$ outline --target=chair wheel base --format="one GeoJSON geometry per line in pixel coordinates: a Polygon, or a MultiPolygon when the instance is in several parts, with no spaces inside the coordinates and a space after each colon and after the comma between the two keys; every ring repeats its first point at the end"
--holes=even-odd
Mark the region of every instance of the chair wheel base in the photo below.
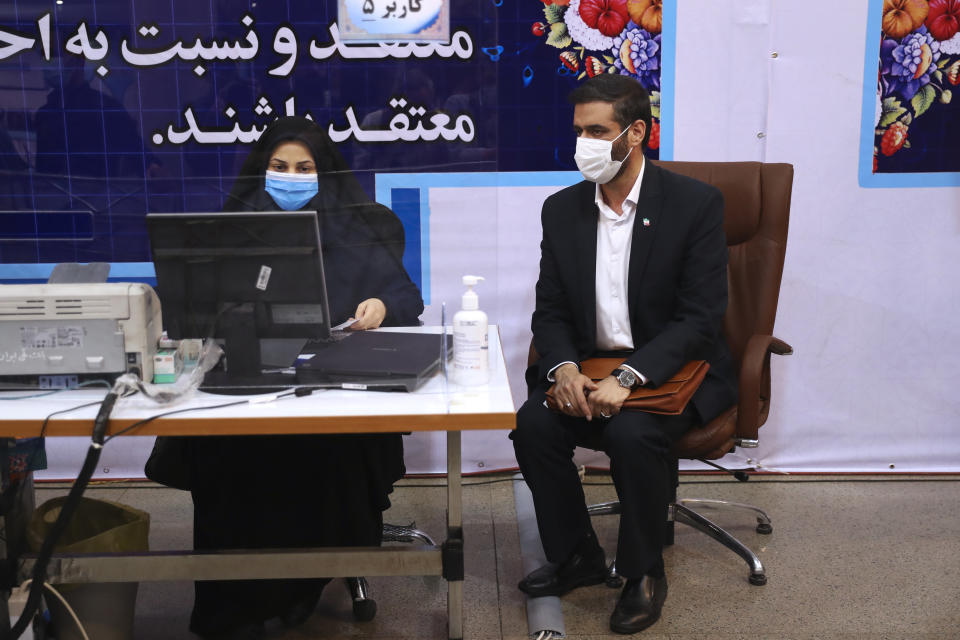
{"type": "Polygon", "coordinates": [[[377,605],[375,600],[367,598],[368,599],[358,599],[353,601],[353,615],[354,619],[360,622],[368,622],[373,620],[377,611],[377,605]]]}
{"type": "Polygon", "coordinates": [[[749,577],[750,584],[757,586],[764,586],[767,582],[767,577],[763,574],[751,574],[749,577]]]}
{"type": "Polygon", "coordinates": [[[761,523],[756,526],[756,532],[760,534],[765,534],[763,535],[771,534],[773,530],[772,525],[768,523],[761,523]]]}
{"type": "Polygon", "coordinates": [[[607,577],[604,582],[607,587],[612,588],[620,588],[624,583],[623,578],[617,575],[613,575],[607,577]]]}

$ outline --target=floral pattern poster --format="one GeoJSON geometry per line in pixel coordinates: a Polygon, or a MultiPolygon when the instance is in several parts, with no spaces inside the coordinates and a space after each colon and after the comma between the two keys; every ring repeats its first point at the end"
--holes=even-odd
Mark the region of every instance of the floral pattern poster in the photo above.
{"type": "MultiPolygon", "coordinates": [[[[875,0],[870,7],[871,31],[868,35],[867,68],[869,72],[872,52],[875,76],[869,73],[865,79],[868,91],[875,87],[872,120],[872,174],[878,177],[891,174],[940,174],[960,171],[960,97],[955,95],[960,86],[960,0],[875,0]]],[[[912,183],[922,187],[923,181],[912,183]]]]}
{"type": "Polygon", "coordinates": [[[568,77],[576,84],[587,78],[606,73],[625,75],[637,79],[650,94],[653,120],[646,155],[655,159],[660,156],[661,136],[661,74],[664,52],[664,12],[673,8],[670,0],[666,4],[661,0],[526,0],[542,7],[542,15],[531,26],[531,33],[556,54],[556,74],[568,77]]]}

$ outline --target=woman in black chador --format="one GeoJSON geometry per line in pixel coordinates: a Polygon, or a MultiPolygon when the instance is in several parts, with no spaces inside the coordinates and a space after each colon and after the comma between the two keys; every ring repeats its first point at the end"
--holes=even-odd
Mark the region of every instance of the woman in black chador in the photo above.
{"type": "MultiPolygon", "coordinates": [[[[392,484],[404,474],[402,442],[400,434],[369,435],[295,435],[192,438],[191,487],[194,505],[194,549],[342,546],[379,546],[382,538],[382,511],[388,508],[392,484]]],[[[315,123],[299,116],[278,119],[267,128],[246,161],[226,203],[226,211],[318,210],[332,326],[355,318],[352,329],[369,329],[384,325],[416,325],[423,306],[421,294],[402,267],[403,231],[399,220],[389,209],[369,200],[326,133],[315,123]]],[[[327,579],[295,579],[248,581],[196,581],[191,630],[206,638],[258,638],[264,622],[277,617],[290,626],[304,622],[313,610],[327,579]]]]}

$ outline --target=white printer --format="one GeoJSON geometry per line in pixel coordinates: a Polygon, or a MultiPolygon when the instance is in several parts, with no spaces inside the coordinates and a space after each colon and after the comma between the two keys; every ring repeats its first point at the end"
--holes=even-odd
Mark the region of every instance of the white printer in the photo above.
{"type": "Polygon", "coordinates": [[[112,377],[131,370],[149,382],[153,377],[153,358],[162,329],[160,304],[156,294],[147,283],[110,283],[32,284],[0,285],[0,376],[37,378],[41,386],[63,386],[79,378],[112,377]]]}

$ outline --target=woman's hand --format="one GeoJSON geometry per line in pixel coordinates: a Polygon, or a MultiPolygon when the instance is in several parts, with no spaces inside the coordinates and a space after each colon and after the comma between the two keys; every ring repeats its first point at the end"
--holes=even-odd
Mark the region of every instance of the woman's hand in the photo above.
{"type": "Polygon", "coordinates": [[[363,301],[359,304],[354,314],[355,322],[347,327],[348,330],[362,330],[378,328],[382,323],[386,314],[386,308],[384,303],[378,298],[371,298],[363,301]]]}

